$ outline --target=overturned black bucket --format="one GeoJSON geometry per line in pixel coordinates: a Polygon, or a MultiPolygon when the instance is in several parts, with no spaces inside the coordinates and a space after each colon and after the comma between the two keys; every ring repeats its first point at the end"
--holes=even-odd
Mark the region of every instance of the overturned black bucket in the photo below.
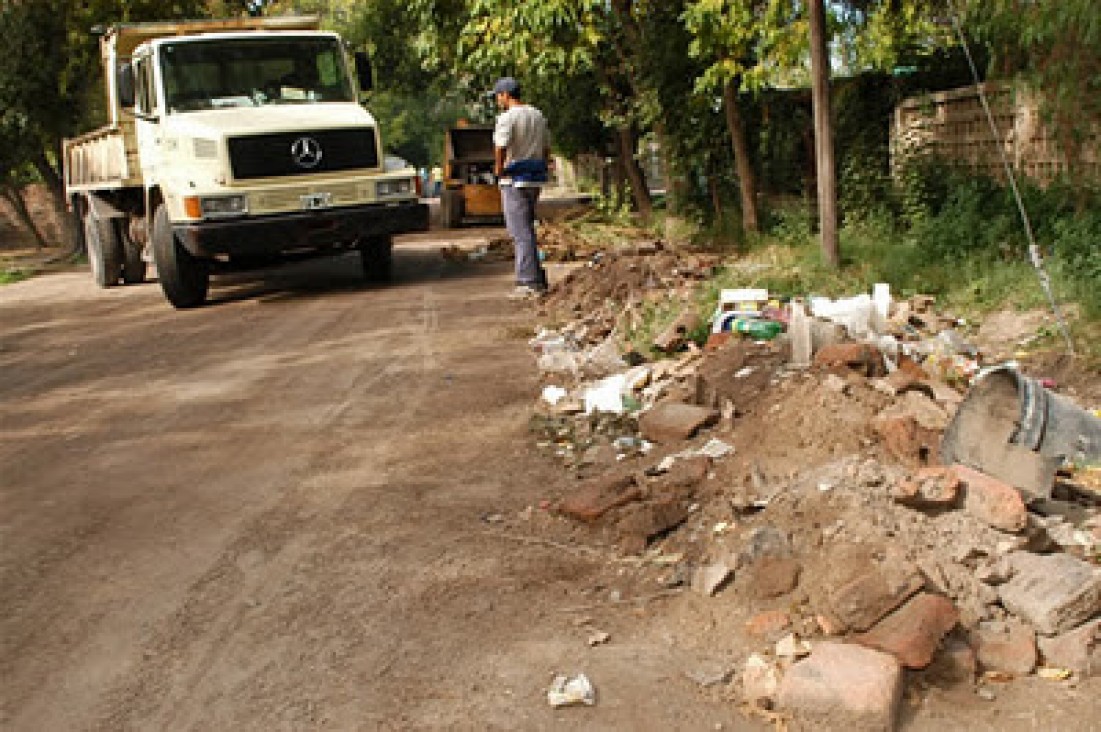
{"type": "Polygon", "coordinates": [[[1014,367],[1006,365],[988,370],[975,381],[945,433],[941,446],[941,459],[946,465],[956,462],[969,465],[1037,497],[1050,495],[1056,472],[1064,463],[1089,464],[1101,462],[1101,419],[1065,398],[1046,389],[1038,382],[1019,373],[1014,367]]]}

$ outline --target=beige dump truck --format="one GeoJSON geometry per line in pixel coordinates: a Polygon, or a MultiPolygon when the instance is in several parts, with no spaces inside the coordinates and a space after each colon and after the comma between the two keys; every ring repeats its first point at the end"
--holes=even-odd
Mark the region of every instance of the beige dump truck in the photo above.
{"type": "Polygon", "coordinates": [[[206,300],[211,273],[271,264],[282,260],[358,250],[366,278],[379,281],[389,277],[393,235],[427,228],[427,208],[417,200],[414,169],[385,155],[376,120],[359,103],[359,92],[371,86],[371,67],[365,54],[350,55],[338,35],[320,31],[316,16],[122,25],[110,28],[101,39],[109,124],[64,144],[64,164],[68,199],[79,218],[94,278],[103,287],[143,281],[151,261],[167,300],[177,308],[197,307],[206,300]]]}

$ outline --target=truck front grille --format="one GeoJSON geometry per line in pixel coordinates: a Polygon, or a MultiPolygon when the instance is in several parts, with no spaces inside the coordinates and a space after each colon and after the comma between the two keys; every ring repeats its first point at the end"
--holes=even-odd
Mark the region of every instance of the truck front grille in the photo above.
{"type": "Polygon", "coordinates": [[[375,131],[372,127],[271,134],[232,138],[228,140],[230,159],[234,177],[238,180],[266,177],[279,177],[343,171],[352,169],[377,168],[379,163],[375,131]]]}

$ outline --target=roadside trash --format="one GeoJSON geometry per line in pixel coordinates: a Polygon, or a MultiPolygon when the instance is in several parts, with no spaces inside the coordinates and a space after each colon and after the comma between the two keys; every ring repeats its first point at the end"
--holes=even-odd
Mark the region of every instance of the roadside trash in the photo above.
{"type": "Polygon", "coordinates": [[[712,438],[702,447],[693,454],[708,457],[714,460],[719,460],[726,457],[734,452],[734,447],[716,438],[712,438]]]}
{"type": "Polygon", "coordinates": [[[761,288],[743,288],[739,289],[724,289],[720,291],[719,306],[719,312],[725,314],[732,314],[737,316],[758,317],[769,300],[769,290],[761,288]]]}
{"type": "Polygon", "coordinates": [[[569,394],[566,389],[554,385],[545,387],[542,393],[542,399],[544,401],[552,406],[556,405],[569,394]]]}
{"type": "Polygon", "coordinates": [[[786,636],[776,643],[775,650],[775,655],[780,658],[798,658],[809,655],[812,649],[809,643],[798,638],[795,634],[791,633],[786,636]]]}
{"type": "Polygon", "coordinates": [[[550,688],[547,692],[547,700],[549,705],[553,707],[559,707],[575,705],[582,705],[593,706],[596,702],[595,689],[587,677],[582,673],[571,679],[564,675],[557,675],[554,679],[550,688]]]}
{"type": "Polygon", "coordinates": [[[801,302],[797,301],[792,303],[789,330],[792,346],[792,354],[791,363],[794,368],[806,368],[810,366],[813,349],[812,333],[810,320],[806,312],[805,305],[801,302]]]}
{"type": "Polygon", "coordinates": [[[1011,365],[1003,365],[984,371],[975,381],[945,433],[941,446],[941,459],[946,464],[960,462],[984,472],[1036,497],[1050,497],[1056,472],[1064,463],[1087,464],[1101,461],[1101,420],[1064,397],[1048,391],[1036,381],[1021,374],[1011,365]]]}
{"type": "Polygon", "coordinates": [[[810,298],[811,312],[815,317],[823,318],[842,325],[847,329],[851,337],[858,340],[866,338],[874,334],[873,327],[873,314],[875,310],[872,297],[866,294],[862,294],[858,296],[836,300],[822,297],[814,297],[810,298]]]}
{"type": "Polygon", "coordinates": [[[621,374],[603,379],[587,389],[584,395],[585,414],[591,414],[595,412],[607,412],[615,414],[624,414],[623,393],[627,380],[625,375],[621,374]]]}
{"type": "Polygon", "coordinates": [[[715,563],[697,568],[692,578],[691,586],[694,591],[708,597],[712,596],[727,582],[734,573],[734,569],[727,561],[723,560],[715,563]]]}
{"type": "Polygon", "coordinates": [[[609,633],[597,630],[590,633],[587,639],[587,645],[591,647],[595,647],[609,642],[611,637],[609,633]]]}
{"type": "Polygon", "coordinates": [[[771,340],[777,337],[783,330],[783,324],[773,320],[751,317],[746,317],[735,314],[723,314],[716,321],[715,332],[723,332],[730,331],[745,335],[755,340],[771,340]]]}

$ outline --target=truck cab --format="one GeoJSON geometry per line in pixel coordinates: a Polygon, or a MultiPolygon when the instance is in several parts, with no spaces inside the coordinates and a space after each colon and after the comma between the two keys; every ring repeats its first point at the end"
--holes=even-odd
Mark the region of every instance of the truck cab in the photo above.
{"type": "Polygon", "coordinates": [[[82,218],[85,241],[97,283],[107,286],[144,279],[144,262],[154,262],[165,297],[176,307],[192,307],[205,302],[211,273],[289,259],[359,250],[365,275],[378,281],[389,277],[393,234],[427,228],[427,209],[417,198],[414,169],[385,156],[376,120],[359,102],[359,88],[369,86],[369,65],[359,56],[354,64],[337,34],[319,31],[316,17],[142,24],[112,27],[101,40],[111,122],[102,129],[65,143],[66,179],[70,200],[82,218]]]}

